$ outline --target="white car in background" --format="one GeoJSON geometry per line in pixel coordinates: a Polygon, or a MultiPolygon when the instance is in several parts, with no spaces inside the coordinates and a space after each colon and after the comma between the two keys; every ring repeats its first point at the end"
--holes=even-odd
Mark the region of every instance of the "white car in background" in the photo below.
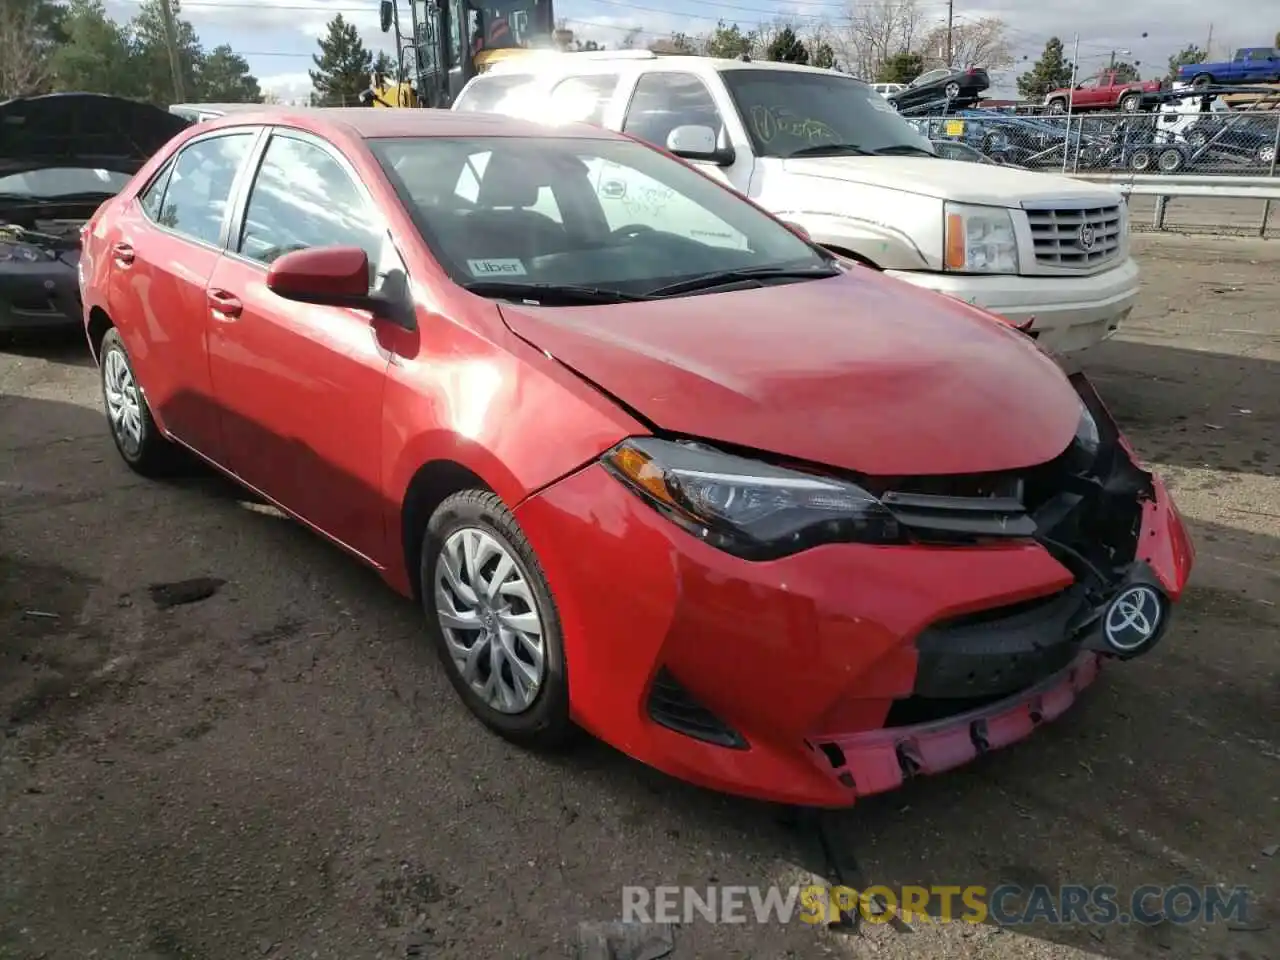
{"type": "MultiPolygon", "coordinates": [[[[894,277],[982,307],[1024,326],[1049,350],[1062,353],[1087,348],[1110,336],[1130,313],[1138,295],[1138,268],[1130,255],[1129,214],[1118,189],[1045,173],[941,159],[931,144],[866,83],[834,71],[790,64],[623,52],[535,53],[503,61],[470,81],[454,101],[453,110],[493,112],[556,123],[586,121],[662,146],[809,235],[816,243],[894,277]]],[[[728,225],[681,221],[692,214],[654,185],[606,170],[595,171],[599,196],[619,224],[643,222],[653,229],[731,237],[728,225]]],[[[555,199],[544,189],[531,208],[556,218],[555,199]]]]}
{"type": "Polygon", "coordinates": [[[870,85],[874,91],[886,97],[907,88],[905,84],[897,83],[874,83],[870,85]]]}

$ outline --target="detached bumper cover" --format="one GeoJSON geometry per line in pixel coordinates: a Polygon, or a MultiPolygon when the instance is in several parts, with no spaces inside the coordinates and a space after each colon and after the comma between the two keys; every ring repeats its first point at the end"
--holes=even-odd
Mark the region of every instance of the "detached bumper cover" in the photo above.
{"type": "Polygon", "coordinates": [[[1091,584],[1064,558],[1025,538],[971,545],[919,543],[901,546],[826,544],[777,560],[753,563],[733,558],[687,535],[594,463],[524,502],[515,512],[542,563],[560,610],[574,717],[584,728],[645,763],[705,787],[783,803],[837,807],[900,785],[907,776],[940,772],[1030,735],[1037,725],[1059,716],[1097,676],[1099,620],[1129,583],[1150,582],[1171,602],[1181,595],[1194,557],[1181,520],[1159,479],[1137,469],[1141,498],[1127,500],[1124,525],[1129,552],[1122,573],[1091,584]],[[969,642],[930,645],[940,635],[969,642]],[[1026,661],[1026,671],[1009,670],[1016,660],[1026,661]]]}

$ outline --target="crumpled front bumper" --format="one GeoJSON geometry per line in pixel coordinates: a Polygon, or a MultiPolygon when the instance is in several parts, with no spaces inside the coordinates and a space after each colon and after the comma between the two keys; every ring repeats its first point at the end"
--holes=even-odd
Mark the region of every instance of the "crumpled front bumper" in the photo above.
{"type": "MultiPolygon", "coordinates": [[[[514,511],[548,577],[562,625],[573,718],[583,727],[634,758],[704,787],[782,803],[834,807],[895,787],[914,774],[939,772],[1027,736],[1036,726],[1058,716],[1096,676],[1101,655],[1062,633],[1064,622],[1088,625],[1087,610],[1105,610],[1127,581],[1116,577],[1096,588],[1067,620],[1057,620],[1059,599],[1081,588],[1081,578],[1039,543],[1019,538],[979,546],[826,544],[777,560],[752,563],[723,553],[677,528],[594,463],[526,500],[514,511]],[[977,669],[974,688],[965,690],[964,649],[952,648],[945,669],[931,668],[924,637],[972,626],[973,656],[990,654],[984,643],[1020,644],[1037,658],[1034,681],[1010,688],[1009,680],[977,669]],[[945,706],[949,700],[965,704],[939,716],[920,716],[917,709],[945,706]]],[[[1130,572],[1145,571],[1171,602],[1179,598],[1193,562],[1191,545],[1176,509],[1159,478],[1150,477],[1141,504],[1140,532],[1130,572]]]]}

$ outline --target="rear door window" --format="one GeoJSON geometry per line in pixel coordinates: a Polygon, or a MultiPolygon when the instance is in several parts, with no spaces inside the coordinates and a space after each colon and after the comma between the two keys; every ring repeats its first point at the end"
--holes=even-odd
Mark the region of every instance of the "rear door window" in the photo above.
{"type": "Polygon", "coordinates": [[[216,136],[200,140],[184,148],[178,157],[168,178],[155,220],[159,224],[194,240],[215,245],[219,243],[233,186],[238,172],[251,151],[256,135],[255,131],[216,136]]]}

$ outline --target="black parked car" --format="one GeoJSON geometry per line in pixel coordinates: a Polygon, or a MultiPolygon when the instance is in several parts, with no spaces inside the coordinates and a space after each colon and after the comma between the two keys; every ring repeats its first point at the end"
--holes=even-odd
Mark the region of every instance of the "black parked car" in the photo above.
{"type": "Polygon", "coordinates": [[[0,338],[21,329],[72,327],[82,322],[77,271],[80,247],[80,229],[102,203],[119,192],[154,153],[189,122],[155,106],[106,95],[69,93],[16,99],[0,103],[0,338]]]}
{"type": "Polygon", "coordinates": [[[979,68],[956,69],[943,68],[924,73],[911,82],[905,89],[889,95],[887,99],[901,112],[916,110],[936,104],[939,109],[948,106],[956,108],[970,106],[977,102],[982,92],[989,88],[990,80],[986,70],[979,68]]]}

